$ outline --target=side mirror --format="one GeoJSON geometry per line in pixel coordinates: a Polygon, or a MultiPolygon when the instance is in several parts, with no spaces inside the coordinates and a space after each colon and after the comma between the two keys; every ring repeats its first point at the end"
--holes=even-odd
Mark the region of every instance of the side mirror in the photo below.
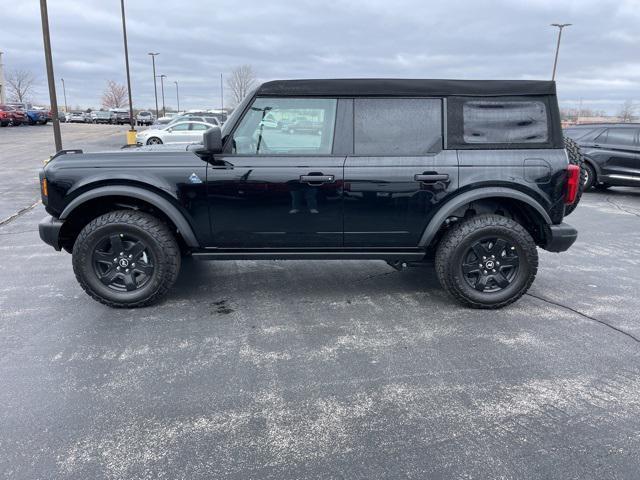
{"type": "Polygon", "coordinates": [[[203,138],[204,149],[208,152],[212,154],[221,153],[223,148],[222,141],[221,129],[216,126],[210,128],[204,133],[203,138]]]}

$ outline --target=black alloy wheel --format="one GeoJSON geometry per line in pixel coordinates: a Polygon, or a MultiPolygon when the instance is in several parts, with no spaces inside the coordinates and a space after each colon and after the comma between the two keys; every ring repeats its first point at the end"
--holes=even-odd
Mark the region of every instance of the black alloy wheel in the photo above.
{"type": "Polygon", "coordinates": [[[460,303],[473,308],[501,308],[515,301],[523,295],[531,285],[537,272],[538,258],[536,244],[528,231],[514,219],[494,214],[484,214],[457,221],[440,239],[436,250],[435,261],[436,272],[443,288],[460,303]]]}
{"type": "Polygon", "coordinates": [[[94,249],[92,256],[94,270],[100,281],[109,288],[119,292],[136,290],[143,287],[151,279],[155,269],[154,264],[153,253],[141,238],[130,233],[124,234],[113,233],[98,243],[94,249]]]}
{"type": "Polygon", "coordinates": [[[471,246],[463,257],[462,270],[465,281],[478,292],[497,292],[509,286],[517,275],[520,261],[516,248],[505,239],[496,237],[479,240],[471,246]]]}
{"type": "Polygon", "coordinates": [[[82,229],[74,243],[72,261],[76,277],[82,288],[95,300],[112,307],[131,308],[149,305],[160,299],[174,283],[180,270],[180,250],[175,235],[166,223],[149,213],[133,210],[120,210],[107,213],[97,217],[82,229]]]}

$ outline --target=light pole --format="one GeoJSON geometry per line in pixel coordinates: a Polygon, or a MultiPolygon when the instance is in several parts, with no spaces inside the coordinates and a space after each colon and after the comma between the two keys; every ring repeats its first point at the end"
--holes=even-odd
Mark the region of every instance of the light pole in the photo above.
{"type": "Polygon", "coordinates": [[[121,0],[121,10],[123,33],[124,44],[125,60],[127,83],[129,106],[129,111],[130,129],[127,135],[127,142],[130,146],[136,143],[135,134],[133,109],[129,63],[128,52],[128,47],[125,14],[124,0],[121,0]]]}
{"type": "Polygon", "coordinates": [[[224,74],[220,73],[220,87],[221,107],[221,121],[223,122],[225,121],[224,102],[223,81],[223,75],[224,74]]]}
{"type": "Polygon", "coordinates": [[[165,102],[164,89],[164,78],[166,78],[166,75],[163,74],[159,75],[159,76],[161,80],[161,88],[162,102],[163,112],[163,116],[166,116],[165,102]]]}
{"type": "Polygon", "coordinates": [[[66,94],[66,88],[64,78],[61,78],[61,80],[63,88],[64,101],[65,109],[65,113],[68,113],[67,99],[66,94]]]}
{"type": "Polygon", "coordinates": [[[573,25],[569,23],[563,24],[554,23],[550,25],[557,28],[558,26],[558,35],[554,63],[553,65],[552,80],[555,80],[556,71],[558,58],[561,39],[563,28],[573,25]]]}
{"type": "Polygon", "coordinates": [[[174,83],[176,87],[177,108],[178,114],[180,111],[179,95],[179,91],[178,82],[176,81],[174,81],[174,83]]]}
{"type": "Polygon", "coordinates": [[[157,85],[156,77],[155,62],[155,56],[159,55],[159,53],[157,53],[149,52],[148,55],[150,55],[152,59],[153,72],[154,86],[155,104],[156,110],[156,118],[160,117],[159,116],[158,106],[157,85]]]}
{"type": "Polygon", "coordinates": [[[2,59],[3,52],[1,50],[0,52],[0,104],[5,104],[6,102],[6,88],[3,70],[3,66],[2,59]]]}
{"type": "Polygon", "coordinates": [[[40,5],[41,17],[47,74],[51,109],[53,118],[52,119],[53,126],[55,147],[57,152],[62,150],[62,144],[60,126],[58,112],[54,73],[49,30],[47,5],[46,0],[40,0],[40,5]]]}

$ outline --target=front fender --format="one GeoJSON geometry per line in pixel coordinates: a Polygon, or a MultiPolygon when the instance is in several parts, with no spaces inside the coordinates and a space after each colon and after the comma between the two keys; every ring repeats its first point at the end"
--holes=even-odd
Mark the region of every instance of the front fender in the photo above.
{"type": "Polygon", "coordinates": [[[178,208],[165,198],[158,194],[139,187],[118,185],[110,185],[93,189],[81,194],[72,200],[64,209],[60,215],[60,220],[65,220],[78,207],[87,201],[97,198],[111,196],[117,196],[130,197],[145,201],[164,213],[176,226],[183,238],[186,244],[190,247],[197,248],[200,246],[196,236],[191,226],[183,214],[178,208]]]}

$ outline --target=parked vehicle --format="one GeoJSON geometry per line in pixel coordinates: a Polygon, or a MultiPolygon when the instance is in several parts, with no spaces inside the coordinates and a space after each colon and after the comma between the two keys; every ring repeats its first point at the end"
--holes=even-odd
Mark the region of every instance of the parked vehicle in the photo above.
{"type": "Polygon", "coordinates": [[[167,124],[170,125],[186,121],[194,121],[208,123],[217,126],[221,126],[218,118],[214,116],[205,116],[188,113],[173,117],[167,124]]]}
{"type": "Polygon", "coordinates": [[[114,307],[135,307],[150,304],[166,293],[179,274],[181,254],[211,260],[250,259],[383,259],[398,270],[411,263],[433,262],[443,288],[463,304],[475,308],[500,308],[520,298],[534,281],[538,264],[537,246],[553,252],[565,251],[576,241],[577,231],[563,222],[565,206],[574,202],[579,182],[579,167],[567,163],[554,81],[354,80],[289,80],[264,83],[242,101],[222,129],[213,127],[206,131],[202,145],[159,152],[59,153],[40,172],[42,199],[50,216],[39,225],[41,239],[55,248],[73,252],[73,268],[82,288],[96,300],[114,307]],[[322,124],[320,134],[286,133],[260,125],[268,111],[280,118],[312,117],[322,124]]]}
{"type": "Polygon", "coordinates": [[[116,123],[117,117],[115,113],[111,111],[100,110],[96,110],[91,112],[90,116],[91,120],[94,124],[103,123],[108,124],[112,124],[116,123]]]}
{"type": "Polygon", "coordinates": [[[90,114],[88,114],[83,111],[70,111],[66,116],[66,121],[69,123],[88,123],[91,119],[90,114]]]}
{"type": "Polygon", "coordinates": [[[6,105],[0,105],[0,127],[5,127],[13,123],[14,118],[14,114],[15,110],[13,108],[6,105]]]}
{"type": "Polygon", "coordinates": [[[284,124],[282,130],[291,134],[297,133],[320,134],[322,133],[322,123],[320,122],[304,119],[299,119],[293,122],[284,124]]]}
{"type": "Polygon", "coordinates": [[[152,125],[154,121],[154,117],[152,113],[148,111],[140,111],[136,116],[136,121],[137,125],[152,125]]]}
{"type": "Polygon", "coordinates": [[[4,127],[10,125],[14,126],[18,126],[28,121],[26,115],[23,111],[15,109],[16,108],[6,105],[0,105],[0,126],[4,127]]]}
{"type": "Polygon", "coordinates": [[[45,125],[51,118],[50,112],[44,109],[36,109],[33,105],[29,103],[24,103],[16,102],[6,104],[25,114],[26,122],[31,125],[40,124],[45,125]]]}
{"type": "Polygon", "coordinates": [[[115,115],[115,122],[119,125],[129,124],[130,122],[130,111],[127,109],[111,109],[111,110],[115,115]]]}
{"type": "Polygon", "coordinates": [[[184,121],[177,123],[168,125],[162,128],[151,128],[138,132],[136,136],[137,143],[143,145],[168,144],[185,144],[198,142],[202,142],[204,132],[208,129],[217,125],[204,122],[194,121],[184,121]]]}
{"type": "Polygon", "coordinates": [[[640,123],[616,123],[614,124],[600,124],[578,125],[565,129],[564,134],[574,140],[578,145],[584,157],[585,169],[584,189],[595,188],[604,189],[614,186],[640,186],[640,123]]]}

